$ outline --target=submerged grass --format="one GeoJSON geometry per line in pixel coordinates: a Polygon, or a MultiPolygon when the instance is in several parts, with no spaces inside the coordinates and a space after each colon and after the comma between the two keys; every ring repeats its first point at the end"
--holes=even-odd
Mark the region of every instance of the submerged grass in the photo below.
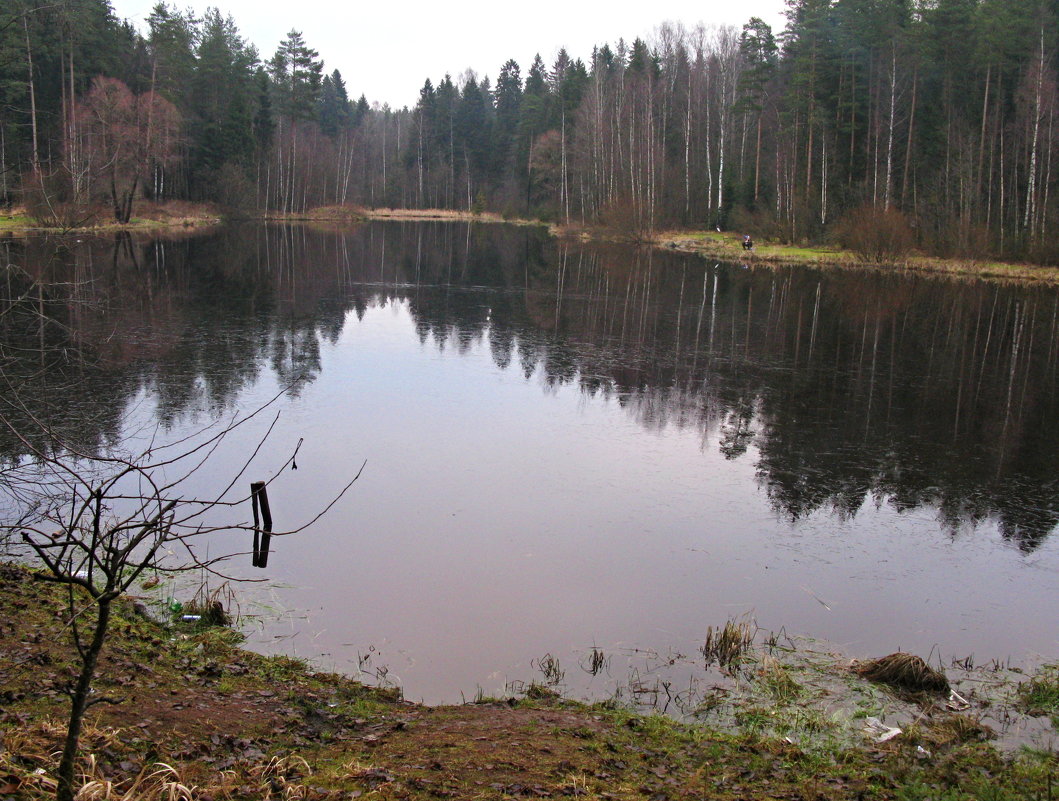
{"type": "Polygon", "coordinates": [[[806,690],[792,677],[790,668],[784,665],[772,656],[764,655],[758,673],[758,680],[766,695],[781,704],[791,704],[806,696],[806,690]]]}
{"type": "Polygon", "coordinates": [[[1035,676],[1017,687],[1017,701],[1021,710],[1031,715],[1049,715],[1055,725],[1059,728],[1059,664],[1049,664],[1041,667],[1035,676]]]}

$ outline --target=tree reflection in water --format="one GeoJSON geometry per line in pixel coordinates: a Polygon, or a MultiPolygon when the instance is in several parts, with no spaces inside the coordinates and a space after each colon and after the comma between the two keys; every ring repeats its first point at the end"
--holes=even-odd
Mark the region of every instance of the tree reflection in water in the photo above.
{"type": "MultiPolygon", "coordinates": [[[[1028,552],[1057,526],[1059,498],[1054,456],[1059,450],[1056,399],[1059,293],[1049,288],[906,275],[896,271],[857,272],[716,265],[661,251],[556,243],[534,228],[448,223],[373,223],[342,232],[299,227],[231,226],[212,234],[139,241],[124,238],[58,242],[44,239],[7,240],[2,246],[9,269],[3,328],[4,371],[26,409],[8,408],[9,415],[36,415],[81,450],[97,451],[119,436],[123,409],[144,393],[157,398],[159,421],[168,426],[190,412],[220,413],[237,403],[241,392],[270,370],[283,383],[312,379],[321,372],[321,345],[338,341],[350,310],[360,318],[373,306],[393,302],[408,306],[420,341],[461,353],[486,342],[497,368],[540,376],[548,386],[576,384],[586,396],[614,398],[642,427],[696,430],[731,460],[751,458],[775,508],[795,520],[823,509],[850,518],[868,501],[900,509],[935,508],[949,529],[995,517],[1003,534],[1028,552]]],[[[22,453],[20,442],[0,431],[0,454],[9,461],[22,453]]]]}

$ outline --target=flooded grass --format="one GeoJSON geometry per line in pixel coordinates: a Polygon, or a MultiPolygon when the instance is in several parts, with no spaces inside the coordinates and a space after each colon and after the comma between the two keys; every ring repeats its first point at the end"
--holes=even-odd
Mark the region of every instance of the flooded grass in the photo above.
{"type": "Polygon", "coordinates": [[[558,659],[548,653],[543,656],[532,661],[531,666],[542,674],[546,685],[552,687],[561,685],[565,677],[565,672],[561,667],[558,659]]]}
{"type": "Polygon", "coordinates": [[[705,641],[700,650],[706,661],[707,668],[715,662],[721,670],[727,670],[738,665],[741,659],[753,642],[757,625],[747,619],[727,621],[723,627],[714,630],[712,626],[707,628],[705,641]]]}
{"type": "MultiPolygon", "coordinates": [[[[633,671],[614,697],[617,704],[628,703],[641,710],[659,712],[736,736],[776,737],[810,751],[862,747],[896,738],[902,744],[931,751],[961,743],[987,741],[1006,754],[1024,748],[1054,749],[1055,731],[1048,719],[1029,716],[1014,693],[1023,674],[1000,659],[976,667],[972,659],[956,660],[948,676],[909,654],[859,662],[819,641],[758,630],[747,641],[745,624],[738,659],[723,669],[713,662],[682,685],[658,665],[674,663],[672,655],[641,671],[633,671]],[[868,676],[892,677],[905,675],[905,684],[880,683],[868,676]]],[[[718,635],[723,629],[712,631],[711,645],[724,640],[718,635]]],[[[733,641],[734,621],[726,641],[733,641]]],[[[685,667],[693,661],[683,657],[685,667]]]]}
{"type": "Polygon", "coordinates": [[[1059,664],[1049,664],[1041,667],[1035,676],[1024,683],[1020,683],[1017,689],[1017,702],[1020,709],[1027,714],[1035,716],[1049,715],[1055,725],[1059,726],[1059,664]]]}
{"type": "Polygon", "coordinates": [[[600,648],[592,647],[585,659],[581,660],[580,667],[587,673],[592,676],[596,676],[605,671],[609,671],[610,660],[600,648]]]}

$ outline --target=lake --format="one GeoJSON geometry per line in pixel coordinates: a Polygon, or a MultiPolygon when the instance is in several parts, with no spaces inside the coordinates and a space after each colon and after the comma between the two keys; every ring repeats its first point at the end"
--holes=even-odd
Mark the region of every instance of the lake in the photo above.
{"type": "MultiPolygon", "coordinates": [[[[247,225],[160,239],[4,240],[5,258],[46,281],[49,325],[5,334],[27,373],[22,385],[30,409],[85,451],[179,440],[207,425],[279,400],[230,436],[185,492],[208,494],[237,474],[274,421],[266,444],[252,459],[246,480],[267,480],[276,529],[294,528],[321,511],[363,466],[361,477],[327,514],[302,533],[274,539],[267,570],[252,569],[243,534],[211,538],[209,554],[239,553],[225,568],[236,577],[269,580],[234,588],[253,648],[309,658],[320,666],[399,685],[413,701],[456,702],[559,674],[572,694],[599,698],[662,677],[678,686],[696,682],[696,655],[708,627],[749,618],[764,630],[821,637],[852,656],[879,656],[902,648],[942,662],[965,657],[1021,661],[1058,654],[1059,522],[1059,293],[1053,288],[906,274],[897,270],[822,270],[716,263],[676,252],[556,242],[536,228],[442,222],[376,222],[349,229],[247,225]],[[46,341],[65,355],[42,372],[46,341]],[[591,669],[593,650],[606,656],[605,670],[591,669]],[[300,441],[296,470],[281,467],[300,441]]],[[[19,459],[23,445],[4,434],[0,454],[19,459]]],[[[248,520],[247,504],[230,513],[248,520]]]]}

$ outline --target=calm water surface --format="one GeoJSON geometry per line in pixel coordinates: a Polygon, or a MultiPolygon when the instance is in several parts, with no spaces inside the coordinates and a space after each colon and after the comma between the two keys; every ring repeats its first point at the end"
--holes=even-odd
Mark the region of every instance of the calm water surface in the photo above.
{"type": "MultiPolygon", "coordinates": [[[[859,657],[912,649],[924,656],[1028,659],[1059,654],[1059,553],[1054,532],[1059,515],[1058,294],[1052,289],[898,275],[720,265],[672,253],[559,246],[533,229],[434,223],[376,223],[342,234],[298,228],[233,227],[216,234],[154,242],[8,243],[6,258],[55,282],[66,338],[86,360],[75,382],[34,385],[41,411],[86,449],[151,436],[178,439],[214,420],[256,408],[294,380],[277,404],[281,417],[247,479],[276,477],[269,491],[278,529],[310,519],[364,463],[363,476],[331,512],[303,534],[277,539],[266,572],[239,555],[228,568],[234,575],[271,580],[240,591],[255,647],[315,659],[320,665],[400,683],[408,698],[439,702],[503,691],[508,682],[541,679],[541,660],[557,659],[574,694],[607,695],[633,678],[694,682],[694,656],[709,627],[746,615],[764,628],[823,637],[859,657]],[[594,677],[580,668],[593,646],[608,656],[610,669],[594,677]],[[300,438],[298,469],[275,472],[300,438]]],[[[207,492],[240,468],[271,419],[270,415],[235,433],[190,491],[207,492]]],[[[210,543],[211,553],[244,552],[250,545],[227,537],[210,543]]]]}

